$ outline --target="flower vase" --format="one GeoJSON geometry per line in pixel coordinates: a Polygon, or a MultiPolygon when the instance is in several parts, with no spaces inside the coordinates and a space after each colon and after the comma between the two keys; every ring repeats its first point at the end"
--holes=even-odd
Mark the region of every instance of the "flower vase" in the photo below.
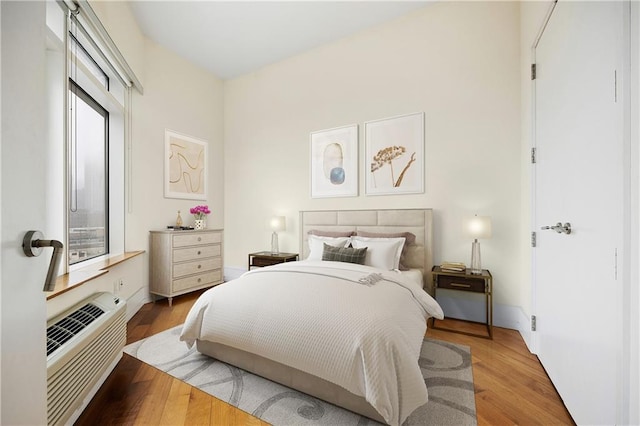
{"type": "Polygon", "coordinates": [[[200,230],[204,229],[204,220],[200,219],[196,219],[194,222],[194,229],[196,230],[200,230]]]}

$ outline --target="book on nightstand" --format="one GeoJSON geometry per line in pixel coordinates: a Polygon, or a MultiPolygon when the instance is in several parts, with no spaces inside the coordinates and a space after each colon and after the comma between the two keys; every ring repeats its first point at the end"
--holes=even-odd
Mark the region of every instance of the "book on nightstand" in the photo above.
{"type": "Polygon", "coordinates": [[[465,272],[466,268],[465,264],[461,262],[442,262],[441,266],[440,264],[441,271],[460,272],[465,272]]]}

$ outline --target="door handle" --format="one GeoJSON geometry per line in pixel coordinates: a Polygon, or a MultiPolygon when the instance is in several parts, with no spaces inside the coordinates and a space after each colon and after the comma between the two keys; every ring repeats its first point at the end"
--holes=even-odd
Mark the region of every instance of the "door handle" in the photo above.
{"type": "Polygon", "coordinates": [[[572,234],[571,233],[571,224],[567,222],[563,224],[559,221],[556,225],[552,226],[544,226],[540,228],[543,230],[553,230],[558,233],[572,234]]]}
{"type": "Polygon", "coordinates": [[[60,259],[63,252],[63,245],[60,241],[54,240],[44,240],[42,232],[35,230],[30,230],[25,235],[23,239],[23,251],[27,257],[36,257],[40,255],[44,247],[53,247],[53,252],[45,280],[43,292],[49,292],[54,290],[59,268],[60,259]]]}

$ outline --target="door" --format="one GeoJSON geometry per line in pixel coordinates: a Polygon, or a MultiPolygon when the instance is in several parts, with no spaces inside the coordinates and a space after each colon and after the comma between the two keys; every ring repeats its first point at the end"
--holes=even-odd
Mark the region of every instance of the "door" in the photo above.
{"type": "Polygon", "coordinates": [[[534,250],[534,311],[537,317],[537,346],[538,356],[577,424],[616,424],[617,408],[621,342],[622,276],[617,277],[617,259],[622,258],[623,104],[621,89],[624,8],[622,2],[559,2],[555,8],[535,50],[536,73],[535,86],[535,128],[536,162],[534,168],[534,222],[537,234],[537,246],[534,250]],[[552,226],[558,223],[571,225],[571,234],[552,229],[542,230],[542,226],[552,226]]]}
{"type": "Polygon", "coordinates": [[[47,250],[39,257],[26,258],[21,248],[23,236],[29,229],[42,230],[47,237],[45,226],[46,208],[45,141],[46,105],[45,74],[45,2],[0,2],[1,16],[1,63],[0,74],[1,111],[0,190],[0,235],[1,239],[0,262],[1,277],[0,290],[0,410],[0,425],[46,425],[46,315],[45,294],[42,290],[51,252],[47,250]]]}

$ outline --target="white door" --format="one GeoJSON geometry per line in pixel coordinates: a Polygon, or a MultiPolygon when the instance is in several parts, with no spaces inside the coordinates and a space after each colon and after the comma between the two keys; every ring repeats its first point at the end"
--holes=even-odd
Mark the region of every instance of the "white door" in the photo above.
{"type": "Polygon", "coordinates": [[[0,293],[0,425],[46,425],[46,309],[43,285],[51,253],[47,248],[40,257],[27,258],[21,248],[23,236],[28,229],[42,230],[47,238],[45,226],[46,211],[45,139],[46,110],[45,71],[45,2],[2,2],[0,4],[1,14],[1,76],[0,81],[1,107],[0,198],[1,211],[0,216],[0,268],[1,272],[0,293]]]}
{"type": "Polygon", "coordinates": [[[537,246],[534,250],[534,310],[537,317],[537,346],[538,356],[577,424],[616,424],[617,408],[621,342],[622,276],[617,277],[617,258],[621,258],[622,238],[623,133],[622,60],[624,7],[622,2],[583,2],[559,1],[535,50],[536,73],[535,86],[535,139],[537,160],[534,169],[534,219],[537,235],[537,246]],[[541,230],[542,226],[553,226],[559,222],[571,224],[571,234],[558,233],[551,229],[541,230]]]}

